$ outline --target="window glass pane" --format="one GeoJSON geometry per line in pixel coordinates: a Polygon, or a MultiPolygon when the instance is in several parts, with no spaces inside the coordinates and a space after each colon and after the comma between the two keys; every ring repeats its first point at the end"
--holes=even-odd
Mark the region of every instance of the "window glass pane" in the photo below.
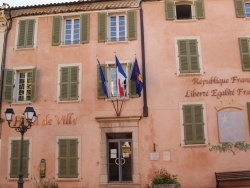
{"type": "Polygon", "coordinates": [[[18,101],[27,101],[31,100],[32,86],[32,72],[19,72],[18,75],[19,79],[18,80],[18,101]]]}
{"type": "Polygon", "coordinates": [[[116,35],[117,31],[116,24],[116,18],[117,17],[114,16],[110,17],[110,40],[112,41],[116,41],[116,35]]]}
{"type": "Polygon", "coordinates": [[[125,17],[123,16],[119,16],[119,23],[120,27],[122,24],[124,27],[125,23],[125,17]]]}
{"type": "Polygon", "coordinates": [[[74,40],[73,38],[74,44],[75,44],[79,43],[79,39],[80,35],[79,34],[80,32],[79,19],[75,19],[74,22],[74,40]]]}
{"type": "Polygon", "coordinates": [[[77,44],[79,43],[80,35],[80,19],[69,19],[65,20],[65,29],[64,44],[77,44]]]}
{"type": "Polygon", "coordinates": [[[186,4],[182,4],[180,5],[176,5],[176,13],[177,19],[192,19],[192,12],[191,5],[186,5],[188,4],[184,5],[186,4]]]}
{"type": "Polygon", "coordinates": [[[125,16],[118,15],[116,16],[111,16],[110,19],[109,32],[109,36],[111,41],[124,41],[125,39],[126,32],[125,23],[125,16]]]}
{"type": "Polygon", "coordinates": [[[70,20],[65,20],[65,44],[69,44],[70,43],[71,35],[71,29],[72,21],[70,20]]]}
{"type": "MultiPolygon", "coordinates": [[[[116,97],[118,96],[117,87],[117,70],[115,66],[113,68],[112,66],[109,70],[110,76],[110,96],[112,97],[116,97]]],[[[127,69],[125,65],[123,66],[122,66],[125,73],[127,74],[127,69]]],[[[127,85],[126,84],[127,83],[125,79],[125,83],[124,82],[123,86],[126,90],[127,85]]],[[[126,93],[125,95],[127,95],[126,93]]]]}
{"type": "Polygon", "coordinates": [[[246,16],[249,17],[250,17],[250,3],[245,3],[245,8],[246,16]]]}
{"type": "Polygon", "coordinates": [[[117,95],[117,88],[116,73],[116,68],[110,68],[110,76],[111,80],[110,81],[111,85],[110,86],[111,96],[116,97],[117,95]]]}
{"type": "Polygon", "coordinates": [[[125,39],[125,16],[119,16],[119,41],[124,41],[125,39]]]}

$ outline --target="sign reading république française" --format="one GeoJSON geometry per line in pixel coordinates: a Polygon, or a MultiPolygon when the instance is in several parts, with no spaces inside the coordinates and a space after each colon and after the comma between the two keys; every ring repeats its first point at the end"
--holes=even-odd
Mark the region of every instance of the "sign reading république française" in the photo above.
{"type": "Polygon", "coordinates": [[[250,84],[250,77],[248,78],[243,78],[235,76],[234,76],[230,78],[220,78],[216,76],[213,76],[208,79],[198,78],[193,78],[192,81],[193,85],[199,85],[202,87],[207,86],[205,85],[229,86],[233,84],[238,86],[238,88],[234,89],[227,87],[223,89],[218,89],[198,90],[195,89],[191,90],[187,90],[185,96],[186,97],[206,97],[210,96],[215,97],[218,99],[219,99],[223,96],[245,95],[250,95],[250,89],[245,89],[247,88],[240,87],[240,84],[250,84]]]}
{"type": "MultiPolygon", "coordinates": [[[[76,125],[77,121],[77,117],[73,114],[75,113],[69,113],[65,115],[54,115],[47,114],[46,116],[42,116],[41,114],[38,115],[35,122],[34,123],[35,126],[42,125],[42,126],[51,125],[76,125]]],[[[15,120],[15,124],[21,123],[19,122],[21,121],[20,117],[16,117],[15,120]]]]}

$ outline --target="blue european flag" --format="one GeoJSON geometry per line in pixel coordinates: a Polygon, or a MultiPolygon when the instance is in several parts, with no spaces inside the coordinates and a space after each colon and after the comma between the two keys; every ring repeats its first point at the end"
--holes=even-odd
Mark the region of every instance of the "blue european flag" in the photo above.
{"type": "Polygon", "coordinates": [[[103,93],[107,96],[105,97],[109,98],[107,90],[106,81],[104,74],[100,65],[100,63],[98,59],[97,60],[97,61],[99,65],[99,71],[102,83],[102,87],[103,93]]]}

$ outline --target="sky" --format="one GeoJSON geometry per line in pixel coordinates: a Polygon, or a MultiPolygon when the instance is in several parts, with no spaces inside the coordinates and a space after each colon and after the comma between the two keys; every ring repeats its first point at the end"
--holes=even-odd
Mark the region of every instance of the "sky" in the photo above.
{"type": "Polygon", "coordinates": [[[43,4],[58,3],[66,2],[79,1],[77,0],[0,0],[0,6],[4,4],[2,3],[6,3],[8,4],[12,7],[21,6],[36,5],[43,4]]]}

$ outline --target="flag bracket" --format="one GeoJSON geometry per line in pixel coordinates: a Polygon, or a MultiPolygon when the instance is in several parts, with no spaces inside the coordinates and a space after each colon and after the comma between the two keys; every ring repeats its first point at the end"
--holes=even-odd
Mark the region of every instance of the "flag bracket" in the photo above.
{"type": "Polygon", "coordinates": [[[111,99],[112,103],[116,113],[116,114],[118,118],[121,114],[122,109],[124,102],[124,100],[120,100],[116,99],[116,100],[111,99]],[[120,103],[119,105],[119,101],[121,101],[120,103]]]}

